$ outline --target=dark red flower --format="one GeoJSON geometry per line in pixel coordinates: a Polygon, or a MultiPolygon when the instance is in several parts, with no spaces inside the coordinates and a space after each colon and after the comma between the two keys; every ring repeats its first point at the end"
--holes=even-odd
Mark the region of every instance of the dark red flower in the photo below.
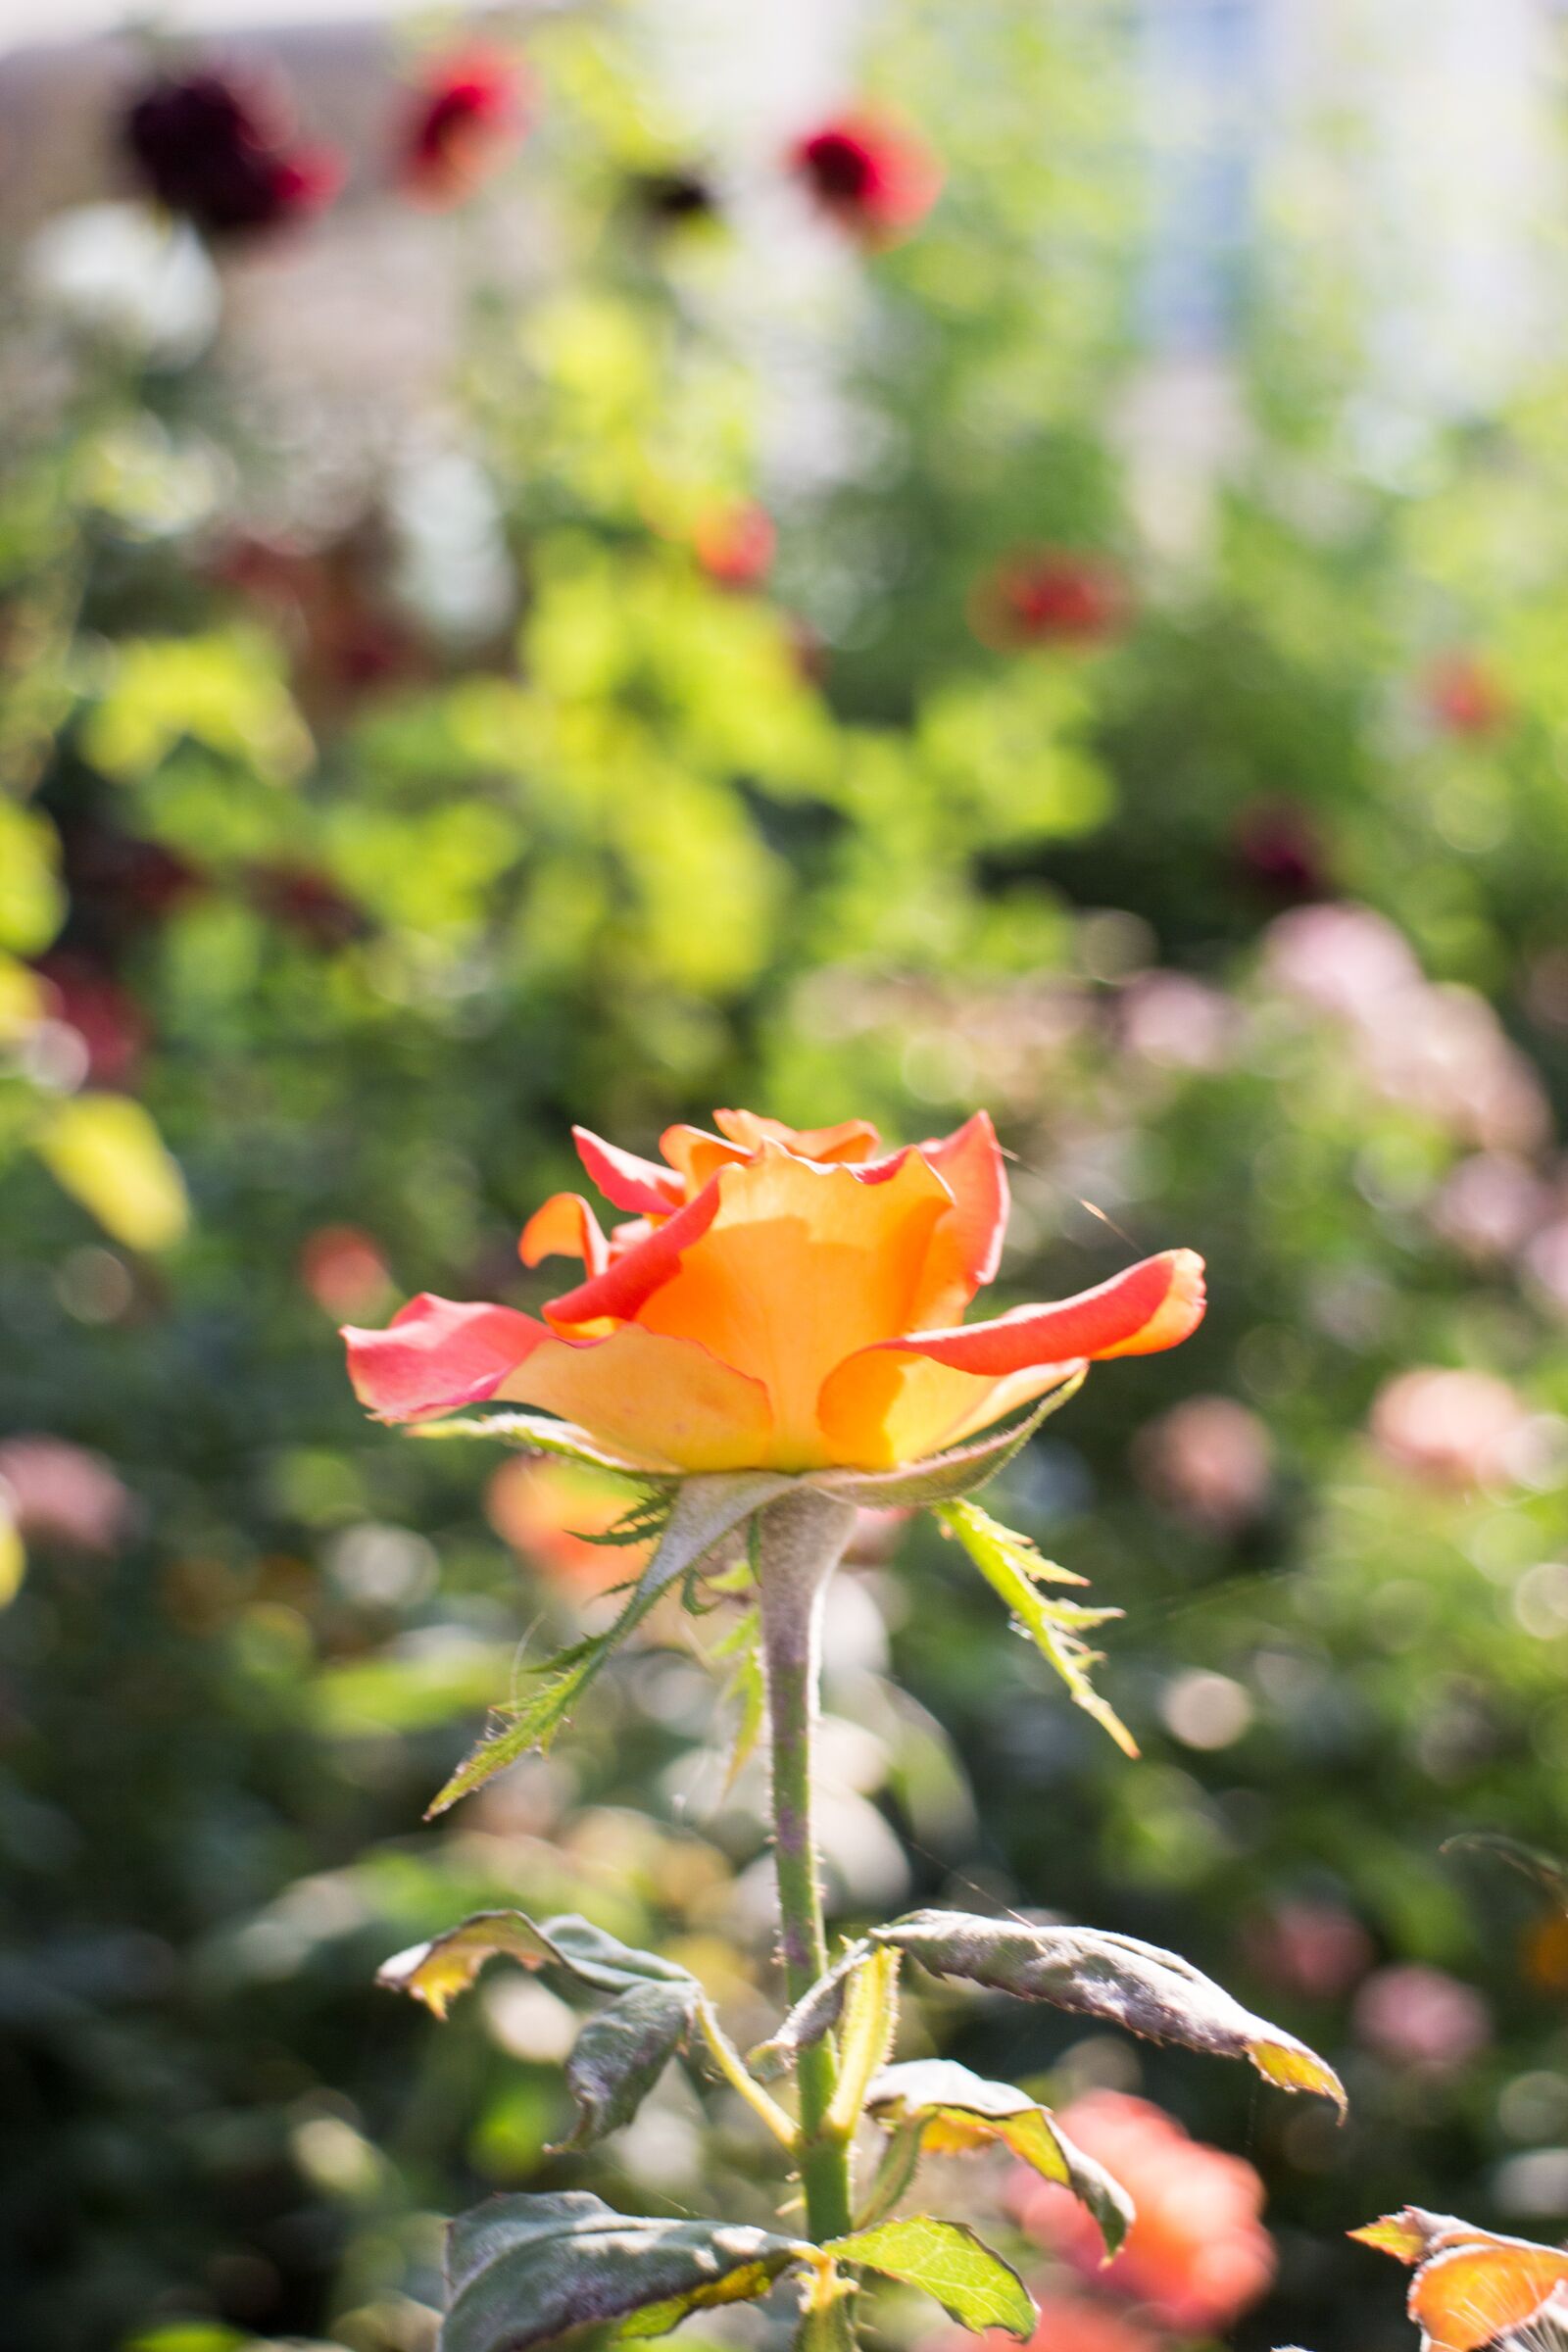
{"type": "Polygon", "coordinates": [[[292,930],[308,944],[323,951],[338,948],[366,935],[370,927],[363,909],[323,874],[315,869],[277,859],[253,866],[250,874],[251,898],[262,912],[280,925],[292,930]]]}
{"type": "Polygon", "coordinates": [[[86,1058],[85,1078],[94,1085],[116,1087],[128,1083],[148,1041],[148,1025],[137,1004],[108,970],[86,956],[68,951],[57,951],[40,959],[35,968],[48,985],[51,1016],[76,1032],[86,1058]]]}
{"type": "Polygon", "coordinates": [[[74,917],[85,919],[95,933],[106,933],[113,942],[140,925],[160,922],[202,887],[202,876],[187,859],[156,843],[123,832],[92,815],[61,822],[65,873],[74,917]]]}
{"type": "Polygon", "coordinates": [[[775,525],[765,509],[753,502],[737,502],[710,509],[700,515],[692,531],[692,546],[700,565],[710,577],[723,586],[737,588],[754,587],[766,577],[772,564],[776,542],[775,525]]]}
{"type": "Polygon", "coordinates": [[[789,155],[790,166],[804,181],[820,208],[851,233],[869,245],[887,245],[914,228],[934,205],[943,183],[943,169],[934,154],[908,130],[880,115],[858,110],[834,119],[796,142],[789,155]]]}
{"type": "Polygon", "coordinates": [[[1499,681],[1480,659],[1470,653],[1458,651],[1443,655],[1430,665],[1425,679],[1425,698],[1430,714],[1444,732],[1461,736],[1484,736],[1495,732],[1510,715],[1509,698],[1499,681]]]}
{"type": "Polygon", "coordinates": [[[472,192],[505,150],[526,127],[527,87],[520,70],[503,54],[487,48],[473,48],[437,60],[427,69],[414,97],[403,135],[400,179],[407,192],[432,205],[458,202],[472,192]]]}
{"type": "Polygon", "coordinates": [[[1067,550],[1048,548],[1022,551],[1003,561],[977,590],[971,604],[971,624],[983,643],[1006,652],[1046,644],[1092,644],[1115,637],[1125,625],[1128,610],[1127,589],[1119,571],[1103,557],[1067,550]]]}
{"type": "Polygon", "coordinates": [[[1321,838],[1308,813],[1293,801],[1270,799],[1251,802],[1239,812],[1233,835],[1235,864],[1244,880],[1269,899],[1291,903],[1320,898],[1328,894],[1329,884],[1321,838]]]}
{"type": "Polygon", "coordinates": [[[155,80],[128,108],[122,126],[122,141],[147,190],[172,212],[185,216],[209,235],[255,233],[280,227],[315,213],[335,194],[342,178],[340,162],[329,151],[294,147],[287,115],[275,95],[210,70],[155,80]]]}

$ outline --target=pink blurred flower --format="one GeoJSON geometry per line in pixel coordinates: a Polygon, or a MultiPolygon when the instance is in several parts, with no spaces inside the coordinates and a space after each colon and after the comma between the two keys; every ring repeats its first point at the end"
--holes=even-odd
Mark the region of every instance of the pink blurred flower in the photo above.
{"type": "Polygon", "coordinates": [[[1344,1905],[1318,1900],[1286,1900],[1248,1925],[1246,1942],[1250,1963],[1277,1985],[1305,1999],[1324,2000],[1338,1997],[1369,1968],[1374,1955],[1372,1939],[1360,1922],[1344,1905]]]}
{"type": "Polygon", "coordinates": [[[1208,1534],[1234,1534],[1258,1517],[1268,1503],[1273,1474],[1273,1444],[1265,1424],[1245,1405],[1221,1396],[1199,1396],[1184,1401],[1150,1423],[1139,1434],[1132,1453],[1137,1474],[1151,1494],[1179,1516],[1208,1534]]]}
{"type": "Polygon", "coordinates": [[[335,1322],[382,1311],[389,1302],[392,1287],[388,1266],[377,1243],[358,1228],[333,1224],[314,1231],[301,1248],[298,1264],[301,1281],[314,1299],[335,1322]]]}
{"type": "MultiPolygon", "coordinates": [[[[1160,2339],[1107,2306],[1079,2296],[1048,2292],[1036,2296],[1040,2322],[1024,2352],[1160,2352],[1160,2339]]],[[[939,2338],[940,2352],[963,2352],[963,2348],[978,2348],[978,2352],[1018,2352],[1017,2339],[1000,2330],[988,2329],[979,2334],[939,2338]]]]}
{"type": "Polygon", "coordinates": [[[1295,909],[1275,919],[1264,935],[1264,970],[1269,981],[1282,992],[1345,1017],[1360,1020],[1375,1006],[1422,984],[1422,973],[1400,931],[1370,908],[1339,901],[1295,909]]]}
{"type": "Polygon", "coordinates": [[[1454,1166],[1430,1209],[1431,1224],[1442,1237],[1473,1258],[1484,1260],[1502,1257],[1521,1248],[1542,1221],[1547,1201],[1546,1188],[1527,1163],[1504,1152],[1487,1152],[1471,1155],[1454,1166]]]}
{"type": "Polygon", "coordinates": [[[1181,1069],[1213,1070],[1224,1067],[1235,1043],[1239,1024],[1235,1003],[1221,991],[1180,972],[1153,969],[1133,979],[1121,993],[1117,1010],[1123,1041],[1129,1052],[1157,1065],[1181,1069]]]}
{"type": "Polygon", "coordinates": [[[0,1487],[22,1537],[101,1554],[112,1554],[128,1534],[135,1510],[133,1497],[104,1456],[46,1434],[24,1434],[0,1442],[0,1487]]]}
{"type": "Polygon", "coordinates": [[[1021,2169],[1012,2176],[1008,2200],[1025,2230],[1088,2277],[1100,2278],[1158,2326],[1197,2331],[1225,2327],[1262,2297],[1273,2278],[1277,2260],[1273,2242],[1260,2218],[1264,2191],[1257,2172],[1244,2160],[1193,2140],[1175,2120],[1147,2100],[1102,2089],[1074,2101],[1061,2117],[1063,2129],[1078,2145],[1099,2160],[1129,2192],[1138,2215],[1116,2259],[1102,2271],[1099,2230],[1070,2193],[1021,2169]]]}
{"type": "Polygon", "coordinates": [[[1384,1967],[1362,1984],[1352,2010],[1355,2031],[1363,2043],[1387,2059],[1432,2071],[1447,2071],[1461,2066],[1489,2045],[1492,2037],[1491,2013],[1478,1991],[1442,1971],[1416,1963],[1384,1967]]]}
{"type": "Polygon", "coordinates": [[[931,209],[941,190],[944,175],[939,161],[919,138],[887,116],[858,108],[828,122],[797,141],[788,155],[791,167],[806,185],[821,210],[862,243],[884,247],[911,231],[931,209]]]}
{"type": "Polygon", "coordinates": [[[1374,1441],[1392,1464],[1432,1484],[1462,1489],[1508,1477],[1510,1447],[1530,1419],[1526,1404],[1509,1385],[1494,1375],[1474,1370],[1417,1367],[1393,1377],[1379,1392],[1371,1409],[1370,1428],[1374,1441]]]}
{"type": "Polygon", "coordinates": [[[122,126],[122,144],[147,190],[171,212],[187,217],[209,236],[254,234],[281,228],[319,210],[336,192],[343,176],[338,159],[327,151],[295,146],[285,106],[275,88],[210,70],[154,79],[127,108],[122,126]]]}
{"type": "Polygon", "coordinates": [[[1486,664],[1473,653],[1457,650],[1444,654],[1431,663],[1424,678],[1424,696],[1430,715],[1443,731],[1459,736],[1485,736],[1497,730],[1510,715],[1510,703],[1505,688],[1486,664]]]}
{"type": "Polygon", "coordinates": [[[402,137],[400,178],[405,190],[421,202],[437,205],[455,203],[469,195],[526,127],[528,86],[519,67],[498,51],[476,46],[432,62],[424,71],[411,105],[402,137]]]}
{"type": "Polygon", "coordinates": [[[700,566],[715,583],[732,588],[755,587],[765,579],[773,562],[776,542],[775,526],[767,511],[756,502],[739,501],[710,508],[700,515],[692,531],[692,548],[700,566]]]}
{"type": "Polygon", "coordinates": [[[976,589],[970,603],[970,623],[980,641],[996,650],[1012,651],[1039,645],[1102,643],[1123,632],[1130,604],[1125,583],[1118,569],[1101,555],[1064,549],[1040,548],[1020,551],[1004,560],[976,589]]]}

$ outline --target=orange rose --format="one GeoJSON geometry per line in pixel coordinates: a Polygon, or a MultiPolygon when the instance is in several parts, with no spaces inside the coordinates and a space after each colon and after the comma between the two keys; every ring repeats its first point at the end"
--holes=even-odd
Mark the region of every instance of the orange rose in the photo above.
{"type": "Polygon", "coordinates": [[[528,1266],[553,1253],[580,1258],[587,1279],[545,1305],[543,1321],[502,1305],[415,1298],[385,1331],[347,1330],[350,1372],[361,1400],[386,1421],[416,1421],[490,1398],[535,1406],[574,1422],[625,1459],[658,1471],[881,1469],[916,1460],[974,1433],[1063,1383],[1091,1359],[1162,1350],[1187,1338],[1203,1314],[1202,1261],[1190,1250],[1165,1251],[1072,1298],[963,1326],[962,1311],[996,1272],[1009,1200],[992,1121],[980,1112],[950,1136],[879,1156],[877,1131],[863,1120],[802,1133],[745,1111],[716,1111],[717,1135],[681,1125],[664,1133],[661,1167],[574,1130],[583,1165],[604,1196],[632,1219],[606,1236],[586,1200],[557,1194],[527,1223],[519,1249],[528,1266]]]}

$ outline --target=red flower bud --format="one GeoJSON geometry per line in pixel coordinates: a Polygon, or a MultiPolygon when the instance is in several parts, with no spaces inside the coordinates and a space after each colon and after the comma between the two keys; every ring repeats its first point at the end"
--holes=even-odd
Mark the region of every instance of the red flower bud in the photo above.
{"type": "Polygon", "coordinates": [[[403,135],[400,179],[406,191],[420,201],[436,205],[453,204],[468,196],[526,127],[528,89],[520,70],[497,51],[477,47],[435,62],[427,71],[414,98],[403,135]]]}
{"type": "Polygon", "coordinates": [[[932,152],[910,132],[882,116],[857,110],[829,122],[798,141],[790,152],[790,166],[806,184],[820,209],[861,242],[886,246],[913,229],[934,205],[943,183],[942,167],[932,152]]]}

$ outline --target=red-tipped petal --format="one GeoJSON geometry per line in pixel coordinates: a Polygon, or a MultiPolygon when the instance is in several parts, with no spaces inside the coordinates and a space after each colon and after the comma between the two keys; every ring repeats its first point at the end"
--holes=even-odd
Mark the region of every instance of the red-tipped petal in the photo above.
{"type": "Polygon", "coordinates": [[[964,1371],[999,1377],[1033,1365],[1155,1352],[1179,1345],[1199,1326],[1204,1310],[1203,1260],[1194,1251],[1179,1249],[1146,1259],[1096,1287],[1063,1301],[1020,1307],[991,1320],[954,1329],[913,1333],[882,1343],[884,1347],[912,1352],[964,1371]]]}
{"type": "Polygon", "coordinates": [[[933,1309],[937,1307],[945,1285],[959,1293],[955,1301],[960,1311],[977,1290],[996,1279],[1010,1204],[1005,1167],[990,1114],[980,1110],[950,1136],[920,1145],[920,1155],[937,1170],[954,1194],[956,1208],[936,1228],[928,1276],[933,1309]]]}
{"type": "Polygon", "coordinates": [[[615,1207],[636,1215],[667,1216],[683,1202],[684,1189],[677,1174],[609,1144],[578,1125],[571,1132],[584,1168],[599,1190],[615,1207]]]}
{"type": "Polygon", "coordinates": [[[550,1255],[564,1255],[582,1260],[590,1277],[601,1273],[609,1262],[610,1247],[593,1209],[581,1196],[562,1192],[548,1199],[526,1223],[519,1240],[519,1254],[524,1264],[532,1268],[550,1255]]]}
{"type": "Polygon", "coordinates": [[[550,1333],[532,1317],[498,1304],[455,1302],[423,1293],[410,1301],[384,1331],[344,1327],[350,1377],[358,1397],[372,1412],[386,1421],[410,1421],[488,1399],[550,1333]]]}
{"type": "Polygon", "coordinates": [[[708,1230],[720,1206],[717,1179],[710,1181],[693,1200],[655,1227],[644,1241],[637,1243],[577,1288],[546,1303],[545,1312],[551,1324],[563,1330],[635,1317],[643,1303],[676,1273],[682,1253],[708,1230]]]}

